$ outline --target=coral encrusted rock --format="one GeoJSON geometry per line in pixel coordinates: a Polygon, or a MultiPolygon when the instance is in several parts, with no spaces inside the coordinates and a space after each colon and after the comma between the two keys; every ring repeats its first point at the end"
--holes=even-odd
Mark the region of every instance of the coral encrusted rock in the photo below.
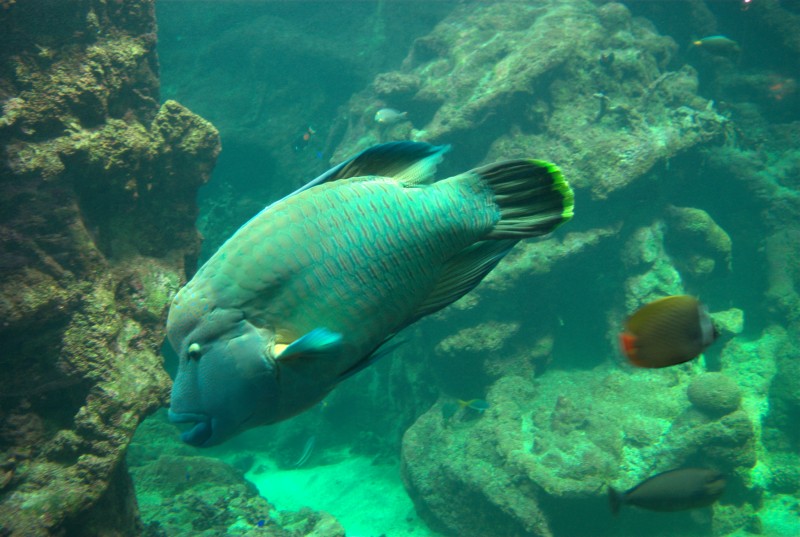
{"type": "Polygon", "coordinates": [[[57,2],[12,2],[0,9],[0,148],[0,370],[0,469],[0,534],[29,537],[52,535],[141,535],[142,529],[123,455],[141,419],[167,401],[170,382],[159,355],[168,303],[194,266],[200,241],[194,226],[196,189],[208,179],[220,148],[217,129],[176,102],[159,103],[153,0],[106,2],[102,0],[65,0],[57,2]]]}
{"type": "Polygon", "coordinates": [[[708,372],[698,376],[691,382],[687,390],[687,395],[694,406],[703,412],[713,416],[725,415],[738,409],[741,401],[741,391],[735,381],[722,373],[708,372]]]}

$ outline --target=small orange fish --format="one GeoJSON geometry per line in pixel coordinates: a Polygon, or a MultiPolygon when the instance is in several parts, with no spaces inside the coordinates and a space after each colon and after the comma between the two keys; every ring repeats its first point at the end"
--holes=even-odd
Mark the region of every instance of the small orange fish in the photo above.
{"type": "Polygon", "coordinates": [[[662,368],[686,362],[695,358],[716,339],[718,333],[705,306],[694,297],[686,295],[677,295],[656,300],[645,305],[630,316],[625,323],[625,328],[620,337],[620,342],[623,353],[634,366],[645,368],[662,368]]]}
{"type": "Polygon", "coordinates": [[[773,76],[767,91],[768,96],[773,100],[779,102],[792,95],[797,91],[797,83],[795,79],[791,78],[782,78],[775,76],[773,76]]]}
{"type": "Polygon", "coordinates": [[[303,150],[309,143],[311,139],[317,132],[309,125],[306,130],[302,134],[297,137],[293,143],[293,149],[297,152],[303,150]]]}

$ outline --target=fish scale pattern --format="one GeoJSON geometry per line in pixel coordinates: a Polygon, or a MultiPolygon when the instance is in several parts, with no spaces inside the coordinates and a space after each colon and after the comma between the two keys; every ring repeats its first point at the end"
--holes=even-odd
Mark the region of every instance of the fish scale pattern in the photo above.
{"type": "Polygon", "coordinates": [[[410,316],[431,291],[446,261],[490,231],[500,216],[488,188],[477,185],[480,179],[461,176],[458,181],[445,181],[421,187],[407,188],[394,180],[381,178],[355,178],[321,185],[298,195],[292,204],[282,204],[268,209],[241,229],[208,263],[207,268],[220,285],[214,285],[218,304],[245,304],[246,317],[277,331],[279,340],[289,342],[320,326],[344,334],[350,344],[365,352],[378,344],[373,335],[394,331],[410,316]]]}

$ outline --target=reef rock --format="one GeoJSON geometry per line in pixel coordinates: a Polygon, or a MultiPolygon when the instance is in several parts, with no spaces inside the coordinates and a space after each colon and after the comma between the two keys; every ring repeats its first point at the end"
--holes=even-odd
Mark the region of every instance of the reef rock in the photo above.
{"type": "Polygon", "coordinates": [[[711,217],[705,210],[693,208],[672,206],[667,209],[667,222],[666,241],[668,248],[681,253],[681,267],[683,271],[698,276],[711,274],[719,264],[726,270],[731,270],[732,242],[729,236],[711,217]]]}
{"type": "MultiPolygon", "coordinates": [[[[610,484],[623,490],[658,472],[690,464],[722,468],[731,475],[754,465],[755,453],[753,426],[750,415],[739,409],[717,420],[697,415],[688,420],[692,407],[686,396],[686,386],[694,377],[687,369],[644,372],[599,368],[592,371],[549,371],[533,380],[517,376],[504,376],[492,386],[486,398],[490,406],[481,414],[463,411],[453,414],[443,411],[444,400],[420,417],[404,436],[402,451],[404,481],[420,515],[437,531],[463,537],[493,535],[537,537],[604,534],[603,522],[612,519],[606,511],[605,488],[610,484]],[[575,518],[574,512],[586,514],[575,518]]],[[[745,485],[738,482],[730,487],[740,492],[745,485]]]]}
{"type": "Polygon", "coordinates": [[[687,392],[688,398],[696,408],[712,416],[722,416],[738,409],[741,401],[741,391],[735,381],[721,373],[704,373],[696,378],[690,383],[687,392]]]}
{"type": "Polygon", "coordinates": [[[142,530],[123,456],[140,419],[166,402],[170,383],[159,354],[168,302],[193,268],[200,240],[194,228],[196,191],[208,178],[219,150],[218,132],[207,122],[171,100],[159,106],[153,0],[117,2],[64,0],[59,2],[7,2],[0,11],[0,50],[2,115],[0,119],[0,291],[0,402],[0,534],[13,536],[74,535],[140,535],[142,530]]]}
{"type": "Polygon", "coordinates": [[[275,508],[259,495],[255,487],[244,479],[242,472],[217,459],[199,456],[180,456],[166,455],[144,465],[130,468],[136,485],[148,534],[175,537],[247,537],[251,536],[288,537],[304,536],[325,537],[344,537],[345,531],[332,515],[307,509],[296,512],[276,512],[275,508]]]}
{"type": "Polygon", "coordinates": [[[372,86],[352,99],[347,133],[334,158],[335,162],[381,140],[411,138],[453,144],[454,158],[476,163],[529,155],[534,147],[536,155],[558,162],[575,187],[588,189],[596,198],[604,198],[645,174],[654,164],[718,136],[726,119],[715,112],[712,103],[697,96],[697,75],[689,65],[672,71],[667,68],[678,47],[672,39],[659,35],[646,20],[633,18],[625,6],[612,2],[599,7],[588,1],[577,1],[465,3],[427,35],[417,40],[399,72],[379,74],[372,86]],[[409,121],[386,128],[373,122],[374,111],[387,105],[408,112],[409,121]]]}

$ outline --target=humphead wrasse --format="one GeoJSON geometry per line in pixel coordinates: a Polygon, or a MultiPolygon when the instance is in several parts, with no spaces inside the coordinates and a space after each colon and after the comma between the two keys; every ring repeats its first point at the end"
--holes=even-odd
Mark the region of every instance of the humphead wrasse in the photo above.
{"type": "Polygon", "coordinates": [[[175,423],[194,423],[181,439],[197,447],[215,445],[248,428],[278,422],[303,412],[323,399],[339,382],[373,363],[383,345],[405,327],[459,299],[477,285],[520,239],[547,234],[573,216],[574,194],[555,165],[537,160],[514,160],[491,164],[436,182],[432,176],[448,147],[406,141],[377,145],[340,164],[292,194],[265,208],[228,239],[173,299],[167,323],[168,338],[179,357],[179,368],[172,390],[170,418],[175,423]]]}

